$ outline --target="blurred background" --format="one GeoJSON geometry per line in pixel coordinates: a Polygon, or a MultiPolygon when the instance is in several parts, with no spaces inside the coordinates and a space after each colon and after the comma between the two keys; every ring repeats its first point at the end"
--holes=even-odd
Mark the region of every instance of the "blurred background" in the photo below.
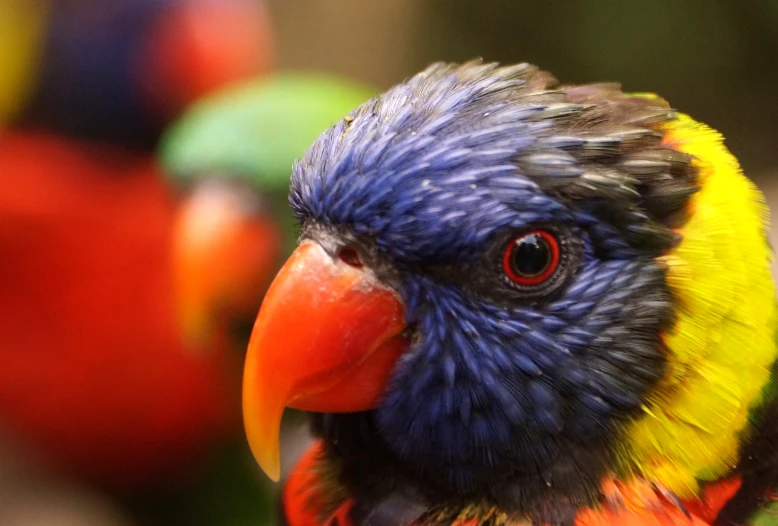
{"type": "MultiPolygon", "coordinates": [[[[748,174],[778,207],[778,1],[618,2],[423,0],[0,0],[0,525],[260,525],[272,523],[277,490],[259,473],[245,445],[240,420],[239,388],[243,349],[264,290],[297,236],[284,202],[291,163],[321,131],[364,100],[437,60],[461,61],[476,57],[508,63],[530,61],[552,72],[564,84],[619,80],[626,90],[657,92],[681,110],[721,131],[748,174]]],[[[287,469],[305,445],[304,422],[294,413],[288,418],[282,445],[287,469]]]]}

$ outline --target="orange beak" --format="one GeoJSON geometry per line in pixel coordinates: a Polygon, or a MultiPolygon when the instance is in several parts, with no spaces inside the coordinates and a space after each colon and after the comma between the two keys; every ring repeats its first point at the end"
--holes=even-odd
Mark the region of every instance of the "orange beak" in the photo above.
{"type": "Polygon", "coordinates": [[[223,182],[214,181],[198,185],[186,198],[178,209],[174,234],[174,272],[178,313],[184,334],[191,346],[197,349],[207,348],[214,343],[218,330],[227,328],[230,321],[238,319],[249,319],[255,312],[278,264],[282,245],[282,235],[272,218],[260,211],[250,191],[223,182]]]}
{"type": "Polygon", "coordinates": [[[267,292],[251,336],[244,372],[243,395],[244,420],[249,443],[256,459],[270,478],[277,481],[280,477],[279,433],[282,414],[286,407],[322,412],[355,412],[374,408],[385,387],[395,361],[408,347],[404,335],[404,308],[396,293],[378,282],[370,271],[332,258],[317,242],[305,241],[296,250],[281,270],[267,292]]]}

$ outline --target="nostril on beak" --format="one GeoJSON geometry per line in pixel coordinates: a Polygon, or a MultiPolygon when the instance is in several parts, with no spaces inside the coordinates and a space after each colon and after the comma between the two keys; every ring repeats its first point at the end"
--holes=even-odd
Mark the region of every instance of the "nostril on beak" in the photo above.
{"type": "Polygon", "coordinates": [[[350,266],[357,268],[363,267],[364,263],[363,263],[359,253],[355,248],[349,246],[345,246],[339,250],[338,254],[338,258],[345,263],[350,266]]]}

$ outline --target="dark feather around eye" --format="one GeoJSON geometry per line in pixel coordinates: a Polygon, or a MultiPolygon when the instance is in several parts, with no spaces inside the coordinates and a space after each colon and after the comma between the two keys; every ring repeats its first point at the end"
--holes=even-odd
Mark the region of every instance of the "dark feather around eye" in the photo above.
{"type": "Polygon", "coordinates": [[[510,231],[496,237],[489,248],[479,260],[452,265],[441,265],[425,269],[437,278],[463,288],[470,296],[509,308],[514,305],[552,301],[558,296],[578,269],[583,249],[582,233],[564,226],[534,225],[518,231],[510,231]],[[532,231],[546,231],[557,241],[559,252],[558,262],[554,271],[539,283],[527,285],[513,280],[505,273],[505,250],[509,243],[532,231]]]}

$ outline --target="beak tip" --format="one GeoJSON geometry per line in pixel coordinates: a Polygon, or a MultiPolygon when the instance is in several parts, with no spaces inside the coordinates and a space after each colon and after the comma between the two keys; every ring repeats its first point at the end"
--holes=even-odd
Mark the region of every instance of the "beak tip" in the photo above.
{"type": "Polygon", "coordinates": [[[273,482],[278,482],[281,476],[280,455],[279,448],[277,447],[267,450],[254,451],[254,454],[261,469],[273,482]]]}
{"type": "Polygon", "coordinates": [[[251,440],[251,436],[249,436],[249,445],[252,453],[262,471],[272,480],[277,483],[280,479],[281,470],[280,453],[280,446],[277,441],[257,441],[251,440]]]}
{"type": "MultiPolygon", "coordinates": [[[[281,419],[284,407],[282,401],[276,404],[271,404],[272,409],[260,410],[269,406],[258,402],[251,382],[245,382],[244,387],[244,423],[246,434],[251,451],[260,467],[269,478],[275,482],[279,482],[281,471],[280,448],[280,437],[281,419]]],[[[252,374],[247,377],[253,379],[252,374]]]]}
{"type": "Polygon", "coordinates": [[[277,483],[281,479],[280,459],[276,459],[273,461],[268,460],[259,462],[260,467],[267,477],[273,481],[277,483]]]}

